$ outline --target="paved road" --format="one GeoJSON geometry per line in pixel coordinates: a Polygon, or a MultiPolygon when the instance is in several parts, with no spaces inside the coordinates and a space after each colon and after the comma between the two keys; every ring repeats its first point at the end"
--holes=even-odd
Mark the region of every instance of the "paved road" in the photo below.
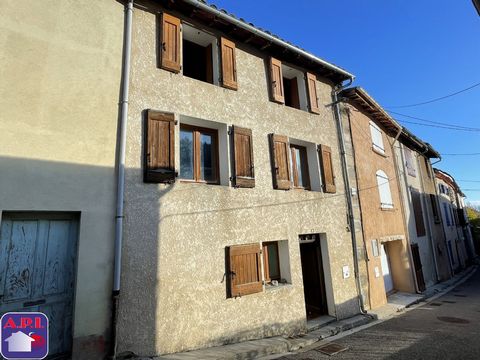
{"type": "Polygon", "coordinates": [[[281,358],[285,359],[327,359],[334,360],[353,359],[357,360],[388,359],[436,359],[440,360],[449,359],[465,359],[480,360],[480,268],[475,274],[452,291],[437,299],[433,300],[418,308],[400,316],[334,341],[335,343],[348,347],[346,351],[330,356],[322,354],[315,349],[281,358]]]}

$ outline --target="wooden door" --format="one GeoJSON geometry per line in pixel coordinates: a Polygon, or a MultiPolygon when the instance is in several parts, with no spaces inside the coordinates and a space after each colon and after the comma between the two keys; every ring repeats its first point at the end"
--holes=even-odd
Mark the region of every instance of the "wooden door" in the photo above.
{"type": "Polygon", "coordinates": [[[412,254],[414,265],[415,274],[418,286],[418,290],[420,291],[424,291],[426,287],[425,288],[425,283],[423,273],[421,260],[419,252],[419,248],[418,244],[412,244],[411,246],[412,254]]]}
{"type": "Polygon", "coordinates": [[[392,274],[391,273],[390,261],[388,255],[388,254],[385,248],[385,244],[381,244],[381,261],[382,271],[384,282],[385,288],[385,292],[388,293],[392,292],[394,290],[392,274]]]}
{"type": "Polygon", "coordinates": [[[0,316],[7,312],[16,311],[37,311],[45,313],[49,319],[49,354],[67,354],[71,351],[72,339],[72,325],[77,239],[77,221],[68,215],[48,216],[43,217],[33,216],[16,215],[3,216],[0,229],[0,316]]]}
{"type": "Polygon", "coordinates": [[[328,314],[323,266],[319,239],[317,236],[315,240],[316,241],[308,242],[301,241],[300,249],[301,251],[301,259],[303,280],[305,301],[306,305],[307,319],[311,319],[319,316],[328,314]]]}

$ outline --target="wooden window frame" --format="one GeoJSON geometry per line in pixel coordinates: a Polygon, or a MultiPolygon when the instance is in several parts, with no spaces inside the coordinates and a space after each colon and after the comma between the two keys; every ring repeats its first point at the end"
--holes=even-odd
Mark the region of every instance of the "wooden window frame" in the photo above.
{"type": "Polygon", "coordinates": [[[291,173],[291,177],[292,187],[295,189],[311,190],[310,177],[309,171],[307,150],[305,146],[298,145],[290,143],[290,151],[291,173]],[[301,169],[302,173],[305,177],[306,186],[298,186],[298,170],[296,161],[295,150],[298,150],[301,154],[301,160],[303,155],[305,162],[300,164],[303,169],[301,169]]]}
{"type": "Polygon", "coordinates": [[[277,280],[277,281],[281,279],[280,266],[279,252],[278,241],[271,241],[267,242],[263,242],[262,245],[263,261],[264,275],[264,279],[267,284],[273,280],[277,280]],[[268,246],[270,246],[273,245],[276,247],[277,258],[278,272],[278,277],[272,278],[270,276],[270,265],[268,257],[268,246]]]}
{"type": "Polygon", "coordinates": [[[219,167],[219,151],[218,134],[218,130],[186,124],[180,124],[180,134],[182,130],[193,131],[193,171],[194,179],[186,179],[180,178],[180,182],[201,183],[216,185],[220,184],[219,167]],[[201,158],[199,145],[200,141],[200,134],[208,134],[212,136],[212,142],[214,162],[215,180],[211,181],[202,180],[200,177],[200,158],[201,158]]]}

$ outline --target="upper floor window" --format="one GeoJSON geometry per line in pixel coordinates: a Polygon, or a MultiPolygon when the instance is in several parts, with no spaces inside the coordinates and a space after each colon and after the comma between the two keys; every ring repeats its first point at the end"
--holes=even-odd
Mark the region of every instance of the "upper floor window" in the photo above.
{"type": "Polygon", "coordinates": [[[378,126],[373,122],[370,122],[370,129],[372,140],[372,146],[373,150],[382,154],[385,154],[385,151],[383,141],[382,132],[378,126]]]}
{"type": "Polygon", "coordinates": [[[393,208],[393,204],[389,183],[389,179],[387,175],[381,170],[376,171],[376,177],[378,189],[380,197],[380,200],[381,208],[386,209],[391,209],[393,208]]]}
{"type": "Polygon", "coordinates": [[[307,151],[305,147],[297,145],[290,144],[291,157],[290,155],[291,163],[292,183],[294,188],[310,189],[310,183],[308,163],[307,156],[307,151]]]}
{"type": "Polygon", "coordinates": [[[407,169],[407,173],[411,176],[416,177],[416,168],[414,162],[414,157],[411,150],[409,148],[405,147],[404,146],[405,161],[405,165],[407,169]]]}

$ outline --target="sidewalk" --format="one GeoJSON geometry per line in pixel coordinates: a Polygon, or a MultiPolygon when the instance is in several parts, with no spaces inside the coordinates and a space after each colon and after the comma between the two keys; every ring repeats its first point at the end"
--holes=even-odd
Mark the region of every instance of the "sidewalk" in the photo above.
{"type": "Polygon", "coordinates": [[[203,349],[151,358],[147,357],[135,358],[139,360],[164,360],[171,359],[175,360],[222,359],[240,360],[261,358],[273,354],[291,353],[342,332],[365,325],[373,321],[378,322],[386,320],[397,315],[411,306],[431,298],[435,298],[467,280],[478,268],[474,265],[445,282],[432,286],[422,294],[395,293],[388,298],[388,304],[377,309],[369,311],[367,315],[357,315],[351,318],[332,322],[306,334],[294,337],[286,337],[280,336],[203,349]]]}

